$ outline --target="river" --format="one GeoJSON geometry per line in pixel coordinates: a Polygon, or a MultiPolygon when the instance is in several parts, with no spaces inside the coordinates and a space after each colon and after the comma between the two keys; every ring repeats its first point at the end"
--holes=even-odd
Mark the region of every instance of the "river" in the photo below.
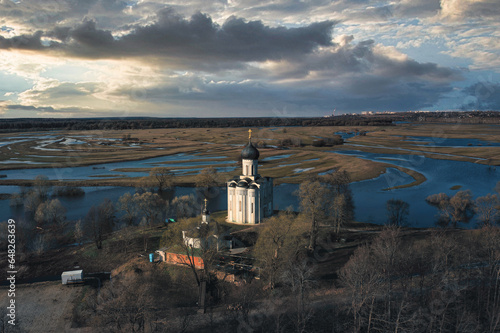
{"type": "MultiPolygon", "coordinates": [[[[418,155],[368,153],[355,150],[330,152],[336,154],[340,153],[357,157],[404,167],[417,171],[426,176],[427,181],[417,186],[392,190],[384,190],[390,187],[411,183],[413,178],[393,168],[387,168],[385,173],[376,178],[352,183],[351,186],[356,207],[355,213],[357,221],[381,224],[386,223],[386,202],[390,199],[400,199],[410,203],[409,225],[416,227],[428,227],[434,225],[436,209],[426,204],[425,199],[429,195],[442,192],[452,195],[458,190],[451,190],[452,186],[461,186],[460,190],[470,189],[475,198],[493,192],[496,182],[500,180],[500,168],[491,168],[482,164],[430,158],[418,155]]],[[[178,154],[137,161],[127,161],[72,168],[55,168],[12,170],[1,171],[10,179],[33,179],[41,173],[52,179],[88,179],[92,176],[99,175],[119,174],[123,176],[133,176],[146,175],[146,173],[128,172],[117,172],[112,170],[120,168],[135,168],[157,166],[166,161],[175,162],[168,167],[193,167],[188,170],[202,169],[196,167],[214,164],[203,159],[215,159],[224,157],[178,154]]],[[[74,198],[59,198],[67,210],[67,218],[72,221],[84,217],[91,205],[97,205],[107,198],[115,202],[126,192],[135,193],[135,187],[85,187],[86,196],[74,198]]],[[[299,186],[295,184],[283,184],[275,186],[274,193],[275,209],[284,209],[289,206],[299,210],[298,198],[293,194],[299,186]]],[[[22,210],[9,206],[9,200],[0,200],[0,222],[10,218],[22,218],[22,210]]],[[[210,199],[210,209],[214,211],[227,209],[226,188],[220,188],[210,199]]],[[[166,194],[170,197],[191,194],[197,195],[195,187],[176,187],[166,194]]],[[[14,193],[19,191],[18,186],[0,186],[0,193],[14,193]]],[[[221,167],[220,171],[235,169],[231,161],[218,161],[217,164],[228,164],[228,167],[221,167]]],[[[181,169],[178,173],[186,171],[181,169]]]]}

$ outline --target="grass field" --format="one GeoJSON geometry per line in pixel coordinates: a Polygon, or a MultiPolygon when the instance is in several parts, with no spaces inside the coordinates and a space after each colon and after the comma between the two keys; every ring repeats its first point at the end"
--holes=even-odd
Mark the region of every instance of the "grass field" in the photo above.
{"type": "MultiPolygon", "coordinates": [[[[252,141],[260,146],[277,146],[282,139],[300,140],[303,146],[286,149],[260,148],[260,174],[275,178],[275,184],[286,183],[300,183],[309,175],[327,172],[336,168],[350,172],[352,179],[356,181],[378,177],[390,164],[365,160],[352,156],[332,154],[331,151],[353,149],[369,152],[391,154],[415,154],[437,159],[448,159],[494,165],[500,165],[500,148],[491,146],[443,147],[431,144],[417,146],[406,138],[413,136],[431,137],[436,143],[449,138],[480,139],[500,143],[500,134],[497,128],[487,125],[404,124],[395,126],[379,127],[296,127],[253,128],[252,141]],[[366,136],[355,136],[349,139],[347,145],[320,147],[311,146],[316,138],[330,138],[339,131],[348,133],[366,131],[366,136]],[[280,155],[292,155],[285,158],[267,159],[280,155]]],[[[18,141],[0,146],[0,170],[13,169],[49,167],[72,167],[130,160],[137,160],[180,153],[197,154],[208,156],[224,156],[224,158],[208,159],[215,166],[237,166],[235,171],[220,174],[223,181],[241,173],[236,164],[242,147],[248,140],[247,128],[215,128],[207,129],[192,128],[188,129],[169,129],[89,131],[14,133],[0,135],[1,142],[18,141]],[[64,144],[66,138],[74,138],[83,144],[64,144]],[[53,135],[51,140],[35,137],[48,134],[53,135]],[[219,164],[223,161],[234,161],[234,164],[219,164]],[[133,140],[121,140],[129,136],[133,140]]],[[[83,186],[109,185],[116,186],[129,186],[140,179],[111,175],[96,175],[93,179],[74,182],[64,181],[57,183],[83,186]]],[[[189,171],[175,177],[176,184],[192,184],[197,171],[189,171]]],[[[416,181],[404,186],[413,186],[425,181],[425,177],[417,172],[399,166],[398,169],[411,175],[416,181]]],[[[17,185],[28,182],[0,177],[0,185],[17,185]]],[[[138,171],[148,172],[147,168],[133,169],[116,169],[117,172],[138,171]]],[[[177,170],[187,169],[194,166],[171,167],[177,170]]],[[[164,162],[166,167],[175,162],[164,162]]]]}

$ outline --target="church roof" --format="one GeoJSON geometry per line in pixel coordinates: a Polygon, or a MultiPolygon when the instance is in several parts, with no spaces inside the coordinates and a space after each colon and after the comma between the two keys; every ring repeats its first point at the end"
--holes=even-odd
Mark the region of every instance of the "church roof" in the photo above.
{"type": "Polygon", "coordinates": [[[240,180],[237,185],[237,187],[242,187],[246,188],[248,187],[248,183],[244,180],[240,180]]]}
{"type": "Polygon", "coordinates": [[[242,160],[243,159],[252,160],[256,160],[259,158],[260,154],[256,147],[254,146],[250,140],[249,140],[248,144],[245,146],[241,153],[242,160]]]}

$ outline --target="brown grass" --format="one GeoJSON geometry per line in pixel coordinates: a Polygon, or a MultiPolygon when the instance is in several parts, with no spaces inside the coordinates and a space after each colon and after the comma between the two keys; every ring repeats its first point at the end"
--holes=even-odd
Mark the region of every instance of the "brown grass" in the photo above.
{"type": "MultiPolygon", "coordinates": [[[[329,151],[348,149],[358,149],[363,151],[393,154],[417,154],[432,158],[485,163],[489,161],[476,158],[491,159],[489,163],[500,166],[500,155],[498,147],[471,147],[459,148],[437,147],[417,147],[408,142],[403,141],[403,136],[425,136],[459,138],[483,138],[489,141],[500,141],[500,135],[495,128],[485,125],[455,125],[429,124],[421,125],[406,124],[398,126],[376,127],[298,127],[253,129],[252,141],[261,144],[277,145],[280,140],[287,138],[300,138],[304,145],[286,150],[270,148],[261,148],[260,174],[275,178],[275,184],[285,183],[300,183],[310,175],[329,171],[336,168],[348,171],[354,181],[378,177],[391,164],[369,161],[350,156],[334,154],[329,151]],[[368,131],[368,135],[354,137],[348,142],[367,146],[355,147],[347,145],[331,147],[311,147],[312,141],[317,137],[330,137],[339,131],[368,131]],[[289,158],[261,161],[264,157],[292,154],[289,158]],[[307,172],[293,173],[297,168],[315,168],[307,172]],[[413,152],[391,148],[413,149],[413,152]],[[439,155],[433,153],[448,154],[453,156],[439,155]]],[[[82,135],[93,135],[93,139],[87,140],[88,144],[66,146],[56,143],[45,146],[50,149],[63,149],[59,151],[47,151],[34,149],[37,140],[10,145],[10,150],[5,147],[0,147],[1,159],[19,158],[44,163],[39,165],[15,164],[0,164],[0,170],[26,168],[55,167],[72,167],[104,163],[137,160],[180,153],[197,154],[208,156],[227,156],[223,159],[208,159],[217,165],[217,161],[237,161],[243,144],[248,140],[247,128],[211,128],[209,129],[171,129],[88,131],[82,132],[56,132],[61,138],[82,135]],[[116,141],[112,146],[98,144],[101,138],[112,138],[121,139],[125,134],[138,139],[141,144],[138,148],[129,148],[128,142],[116,141]],[[29,155],[50,156],[41,157],[29,155]]],[[[140,180],[136,178],[111,176],[98,176],[91,180],[58,183],[59,185],[72,184],[83,186],[110,185],[115,186],[127,186],[140,180]]],[[[188,174],[176,177],[176,184],[193,184],[195,173],[188,174]]],[[[412,186],[425,181],[425,176],[404,168],[397,168],[415,177],[415,182],[407,186],[412,186]]],[[[16,185],[28,182],[0,178],[0,185],[16,185]]],[[[238,167],[235,171],[222,174],[221,179],[226,180],[241,173],[238,167]]],[[[136,170],[120,169],[116,171],[148,171],[147,167],[136,170]]],[[[0,138],[15,137],[15,134],[0,134],[0,138]]],[[[165,167],[178,162],[164,162],[165,167]]],[[[37,132],[32,135],[45,134],[37,132]]],[[[189,167],[174,167],[180,169],[189,167]]]]}

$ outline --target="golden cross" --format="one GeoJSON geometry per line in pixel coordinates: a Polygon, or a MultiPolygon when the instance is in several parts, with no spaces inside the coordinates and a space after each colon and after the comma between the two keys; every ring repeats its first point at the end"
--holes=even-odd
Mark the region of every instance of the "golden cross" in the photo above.
{"type": "Polygon", "coordinates": [[[251,135],[252,131],[251,129],[248,130],[249,134],[249,139],[251,139],[251,135]]]}
{"type": "Polygon", "coordinates": [[[204,199],[205,205],[205,209],[207,204],[207,199],[206,198],[204,199]]]}

